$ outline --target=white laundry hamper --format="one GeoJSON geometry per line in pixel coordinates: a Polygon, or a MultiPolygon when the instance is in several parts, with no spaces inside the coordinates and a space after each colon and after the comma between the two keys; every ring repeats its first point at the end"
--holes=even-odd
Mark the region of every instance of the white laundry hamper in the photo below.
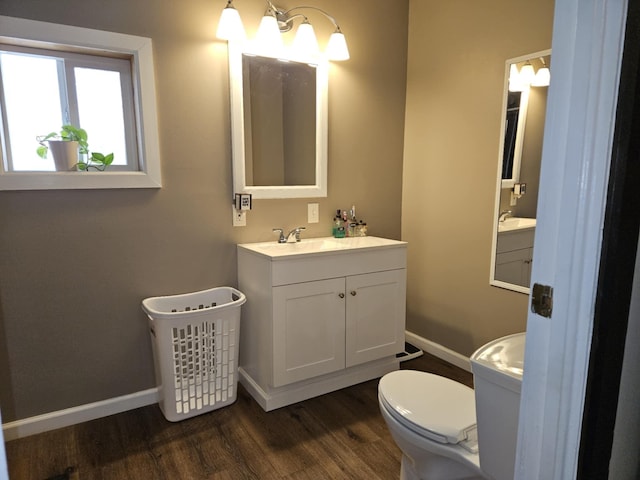
{"type": "Polygon", "coordinates": [[[231,287],[217,287],[206,290],[178,295],[153,297],[142,300],[142,308],[148,316],[153,349],[156,377],[159,389],[159,406],[167,420],[175,422],[229,405],[237,399],[239,335],[240,327],[240,307],[246,300],[245,294],[231,287]]]}

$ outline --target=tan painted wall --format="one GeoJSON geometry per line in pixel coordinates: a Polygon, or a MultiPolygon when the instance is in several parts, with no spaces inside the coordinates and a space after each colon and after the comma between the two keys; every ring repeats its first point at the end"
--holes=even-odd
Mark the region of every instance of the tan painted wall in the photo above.
{"type": "Polygon", "coordinates": [[[407,320],[408,330],[467,356],[488,340],[525,329],[527,302],[525,295],[489,286],[489,278],[503,80],[506,59],[550,48],[553,10],[553,1],[493,0],[478,2],[463,0],[410,0],[410,11],[402,223],[402,238],[409,242],[407,320]]]}
{"type": "MultiPolygon", "coordinates": [[[[256,200],[246,228],[231,227],[231,164],[228,80],[226,46],[214,38],[218,17],[226,1],[71,0],[61,3],[23,0],[2,0],[0,14],[75,25],[151,37],[154,44],[163,186],[160,190],[0,192],[0,402],[5,422],[144,390],[155,386],[149,337],[140,304],[144,297],[193,291],[214,286],[236,284],[236,243],[274,239],[271,228],[306,225],[305,237],[329,235],[333,211],[355,204],[375,235],[400,238],[403,136],[406,77],[408,0],[314,0],[313,4],[326,10],[338,19],[349,43],[352,60],[331,66],[329,100],[329,175],[328,198],[319,200],[321,223],[307,225],[307,200],[256,200]]],[[[265,6],[263,0],[238,0],[236,4],[248,30],[256,28],[265,6]]],[[[320,41],[324,44],[332,30],[328,21],[310,15],[320,41]]],[[[288,0],[277,3],[284,8],[298,4],[288,0]]]]}

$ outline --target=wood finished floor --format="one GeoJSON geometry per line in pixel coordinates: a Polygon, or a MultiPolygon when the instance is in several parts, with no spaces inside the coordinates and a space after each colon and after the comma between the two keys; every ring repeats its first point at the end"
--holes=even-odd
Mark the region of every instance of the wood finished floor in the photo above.
{"type": "MultiPolygon", "coordinates": [[[[6,446],[10,480],[40,480],[55,478],[71,466],[76,471],[68,477],[72,480],[165,479],[177,480],[188,479],[379,479],[399,479],[400,452],[393,441],[379,412],[377,397],[377,379],[267,413],[239,386],[238,399],[233,405],[177,423],[165,421],[157,405],[150,406],[65,428],[8,442],[6,446]]],[[[436,373],[472,386],[471,374],[425,353],[419,358],[403,362],[400,367],[436,373]]]]}

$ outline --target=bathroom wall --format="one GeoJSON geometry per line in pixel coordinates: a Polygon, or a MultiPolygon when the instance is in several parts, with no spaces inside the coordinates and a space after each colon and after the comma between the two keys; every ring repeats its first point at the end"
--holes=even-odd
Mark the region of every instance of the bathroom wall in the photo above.
{"type": "Polygon", "coordinates": [[[477,2],[465,0],[440,1],[432,0],[410,0],[410,9],[402,221],[402,238],[409,242],[408,272],[407,329],[461,354],[468,355],[488,340],[507,334],[526,330],[527,295],[489,286],[489,278],[499,145],[499,135],[505,65],[507,59],[550,48],[554,1],[492,0],[477,2]]]}
{"type": "MultiPolygon", "coordinates": [[[[35,0],[2,0],[0,14],[152,37],[154,46],[163,188],[158,190],[43,191],[0,192],[0,404],[5,422],[145,390],[155,385],[150,340],[140,302],[146,297],[236,284],[236,243],[274,239],[271,228],[306,226],[305,237],[329,235],[333,210],[355,204],[375,235],[400,239],[402,173],[408,18],[408,0],[315,0],[311,3],[335,15],[348,39],[352,60],[331,66],[329,94],[329,182],[326,200],[256,200],[244,228],[231,227],[231,163],[228,80],[226,45],[213,37],[225,0],[140,1],[67,0],[62,8],[60,3],[35,0]],[[307,202],[320,202],[321,223],[307,224],[307,202]]],[[[236,0],[247,31],[256,29],[266,4],[261,0],[236,0]]],[[[309,14],[322,45],[333,30],[328,21],[309,14]]],[[[283,9],[297,4],[289,0],[277,2],[283,9]]]]}

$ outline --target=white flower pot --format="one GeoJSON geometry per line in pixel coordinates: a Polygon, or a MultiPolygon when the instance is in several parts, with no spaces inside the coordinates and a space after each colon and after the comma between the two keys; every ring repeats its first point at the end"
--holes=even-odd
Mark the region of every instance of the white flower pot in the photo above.
{"type": "Polygon", "coordinates": [[[77,141],[48,140],[48,142],[54,161],[56,171],[75,171],[79,156],[79,152],[78,151],[79,145],[77,141]]]}

